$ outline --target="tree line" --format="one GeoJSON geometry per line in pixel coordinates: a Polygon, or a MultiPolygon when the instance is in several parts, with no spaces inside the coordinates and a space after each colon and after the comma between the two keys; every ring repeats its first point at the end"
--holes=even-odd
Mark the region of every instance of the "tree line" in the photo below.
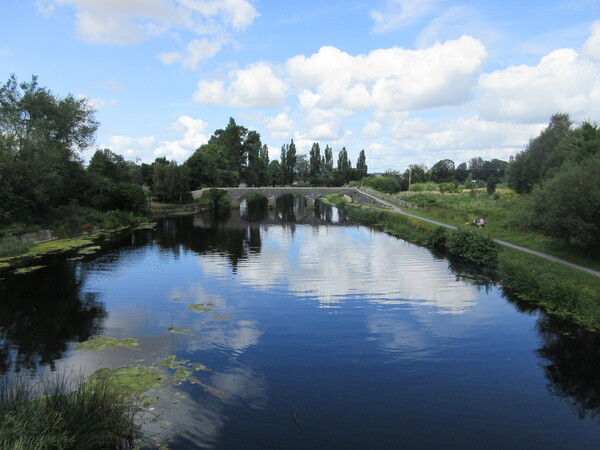
{"type": "Polygon", "coordinates": [[[411,164],[403,173],[390,169],[380,175],[368,174],[365,151],[361,150],[354,167],[344,147],[335,156],[332,147],[314,142],[308,155],[298,154],[294,140],[282,146],[279,159],[270,160],[267,145],[263,144],[259,133],[237,124],[232,117],[224,129],[219,129],[182,164],[159,157],[150,164],[129,161],[108,149],[98,149],[85,167],[79,153],[93,144],[98,124],[94,110],[85,99],[77,99],[71,95],[61,98],[39,85],[35,76],[28,82],[19,83],[13,74],[0,89],[0,228],[16,223],[31,223],[64,217],[80,208],[107,211],[121,210],[144,213],[150,196],[159,201],[185,201],[192,189],[203,187],[299,185],[327,186],[366,185],[391,193],[411,189],[416,184],[434,182],[441,189],[459,185],[487,187],[492,193],[497,183],[505,182],[530,202],[521,221],[528,227],[566,240],[598,243],[600,239],[600,188],[597,174],[600,167],[600,132],[597,125],[587,122],[575,126],[567,113],[553,115],[548,126],[509,163],[496,159],[488,161],[478,157],[456,165],[452,160],[442,159],[429,168],[422,164],[411,164]]]}

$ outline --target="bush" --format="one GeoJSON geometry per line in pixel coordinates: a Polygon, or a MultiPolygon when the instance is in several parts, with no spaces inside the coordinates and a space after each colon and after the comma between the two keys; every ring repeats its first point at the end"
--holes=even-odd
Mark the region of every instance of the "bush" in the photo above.
{"type": "Polygon", "coordinates": [[[498,264],[498,259],[499,245],[488,237],[481,234],[470,231],[462,230],[455,230],[448,236],[447,245],[448,250],[451,254],[462,258],[479,265],[486,269],[492,270],[496,268],[498,264]]]}
{"type": "Polygon", "coordinates": [[[428,238],[428,245],[433,248],[440,249],[446,249],[448,237],[447,233],[447,229],[443,227],[437,227],[430,235],[428,238]]]}
{"type": "Polygon", "coordinates": [[[401,187],[401,181],[397,178],[393,176],[371,176],[363,178],[363,184],[376,190],[385,193],[392,194],[400,191],[401,187]]]}
{"type": "Polygon", "coordinates": [[[410,189],[410,191],[415,192],[425,192],[423,191],[437,192],[439,191],[439,187],[436,183],[432,182],[427,182],[425,183],[415,183],[411,184],[410,189]]]}
{"type": "Polygon", "coordinates": [[[442,183],[438,185],[439,190],[442,194],[447,193],[455,193],[459,192],[458,187],[458,186],[452,183],[442,183]]]}

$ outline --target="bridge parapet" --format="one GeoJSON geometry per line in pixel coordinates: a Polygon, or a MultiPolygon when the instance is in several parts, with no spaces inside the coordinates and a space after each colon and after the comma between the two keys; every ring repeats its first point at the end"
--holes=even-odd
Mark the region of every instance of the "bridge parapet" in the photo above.
{"type": "MultiPolygon", "coordinates": [[[[319,198],[332,193],[345,195],[349,196],[352,200],[362,203],[380,206],[385,206],[376,199],[364,193],[359,188],[343,187],[249,187],[245,188],[218,188],[227,191],[227,196],[234,202],[239,204],[245,196],[252,194],[260,195],[266,198],[271,206],[275,205],[277,198],[287,194],[300,195],[307,199],[308,206],[314,206],[315,201],[319,198]]],[[[193,199],[201,198],[209,189],[205,188],[200,190],[192,191],[193,199]]]]}

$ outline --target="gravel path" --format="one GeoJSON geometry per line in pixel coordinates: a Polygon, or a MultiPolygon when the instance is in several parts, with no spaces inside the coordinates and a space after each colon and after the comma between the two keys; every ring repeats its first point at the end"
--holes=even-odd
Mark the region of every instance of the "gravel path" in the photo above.
{"type": "MultiPolygon", "coordinates": [[[[580,270],[597,277],[600,277],[600,271],[595,270],[587,267],[572,263],[563,259],[541,252],[533,250],[504,241],[496,239],[493,240],[502,245],[527,253],[555,262],[580,270]]],[[[369,196],[390,207],[393,212],[401,214],[440,226],[452,229],[457,229],[457,227],[433,220],[421,217],[404,211],[396,206],[392,203],[362,190],[364,194],[369,196]]]]}

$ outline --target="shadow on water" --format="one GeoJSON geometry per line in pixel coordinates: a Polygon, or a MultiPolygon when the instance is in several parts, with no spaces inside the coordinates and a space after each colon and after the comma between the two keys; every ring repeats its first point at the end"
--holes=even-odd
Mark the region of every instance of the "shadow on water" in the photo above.
{"type": "Polygon", "coordinates": [[[536,351],[546,378],[548,382],[547,388],[550,393],[570,405],[579,418],[583,419],[587,417],[596,418],[600,415],[600,333],[588,331],[563,319],[551,316],[547,314],[531,302],[526,302],[516,298],[503,289],[503,296],[522,314],[537,314],[538,318],[536,325],[536,329],[542,341],[543,346],[536,351]]]}
{"type": "Polygon", "coordinates": [[[99,301],[95,292],[82,293],[81,288],[85,272],[78,273],[74,262],[64,261],[25,275],[9,277],[0,283],[0,366],[0,374],[8,371],[35,370],[40,366],[49,366],[54,370],[54,362],[62,358],[70,342],[84,341],[100,331],[106,313],[103,303],[99,301]]]}

